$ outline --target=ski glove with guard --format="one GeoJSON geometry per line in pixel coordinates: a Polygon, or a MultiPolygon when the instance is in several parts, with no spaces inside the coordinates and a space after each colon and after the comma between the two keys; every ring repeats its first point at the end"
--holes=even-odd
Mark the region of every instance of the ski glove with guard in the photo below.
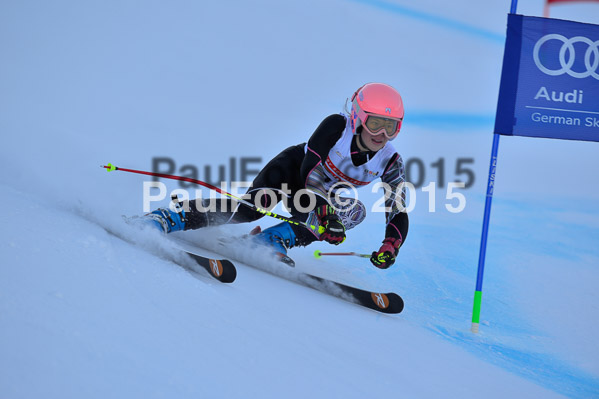
{"type": "Polygon", "coordinates": [[[391,237],[384,238],[383,244],[378,251],[373,252],[370,258],[371,262],[377,267],[382,269],[386,269],[393,265],[398,254],[400,245],[402,240],[391,237]]]}
{"type": "Polygon", "coordinates": [[[331,205],[322,205],[315,210],[321,226],[325,229],[318,239],[335,245],[339,244],[345,240],[345,228],[335,210],[331,205]]]}

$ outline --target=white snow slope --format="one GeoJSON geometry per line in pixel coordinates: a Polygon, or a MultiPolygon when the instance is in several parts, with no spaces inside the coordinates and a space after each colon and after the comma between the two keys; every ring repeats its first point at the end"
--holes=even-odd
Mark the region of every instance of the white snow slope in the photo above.
{"type": "MultiPolygon", "coordinates": [[[[461,0],[451,2],[356,0],[178,2],[147,1],[25,1],[0,3],[0,168],[0,398],[211,397],[397,397],[420,398],[463,397],[505,398],[599,397],[599,348],[596,337],[599,322],[598,144],[502,137],[484,281],[481,332],[476,336],[469,331],[491,139],[499,81],[508,1],[481,2],[461,0]],[[239,179],[241,157],[259,157],[248,169],[257,169],[284,148],[305,141],[324,116],[341,111],[345,98],[368,81],[384,81],[400,89],[407,107],[404,128],[394,144],[405,159],[422,159],[425,185],[436,181],[438,190],[414,192],[409,236],[394,267],[382,272],[360,258],[314,260],[312,251],[332,249],[321,243],[290,251],[299,268],[375,290],[399,292],[407,304],[402,315],[382,315],[239,263],[237,280],[229,286],[184,271],[168,240],[148,231],[133,232],[121,222],[121,215],[142,214],[142,176],[99,169],[104,163],[150,171],[153,157],[172,157],[178,174],[186,163],[199,168],[199,178],[214,181],[220,164],[231,177],[230,158],[236,159],[235,173],[239,179]],[[447,211],[446,182],[457,180],[457,159],[473,158],[474,185],[464,190],[466,208],[458,214],[447,211]],[[104,227],[135,236],[135,246],[107,233],[104,227]],[[443,158],[443,185],[432,164],[443,158]]],[[[384,215],[373,211],[337,250],[370,252],[381,245],[384,215]]],[[[553,6],[551,16],[599,24],[599,6],[591,3],[553,6]]],[[[201,241],[217,234],[242,234],[254,224],[181,233],[186,240],[201,241]]],[[[541,15],[543,0],[522,3],[519,13],[541,15]]],[[[366,188],[358,193],[369,209],[379,197],[366,188]]],[[[167,205],[167,199],[150,204],[152,208],[167,205]]],[[[169,191],[180,186],[166,181],[169,191]]],[[[275,221],[261,219],[262,227],[275,221]]]]}

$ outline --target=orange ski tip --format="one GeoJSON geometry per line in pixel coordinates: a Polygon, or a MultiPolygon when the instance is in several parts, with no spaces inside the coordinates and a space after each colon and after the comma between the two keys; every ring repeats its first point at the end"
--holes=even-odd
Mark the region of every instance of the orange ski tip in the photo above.
{"type": "Polygon", "coordinates": [[[382,309],[386,309],[389,305],[389,301],[388,297],[384,294],[380,293],[371,293],[372,300],[373,300],[376,305],[377,306],[382,309]]]}

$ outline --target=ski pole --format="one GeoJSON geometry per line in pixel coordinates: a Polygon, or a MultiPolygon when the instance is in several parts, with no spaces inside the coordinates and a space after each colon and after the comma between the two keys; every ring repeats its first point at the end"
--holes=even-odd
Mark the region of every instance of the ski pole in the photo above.
{"type": "MultiPolygon", "coordinates": [[[[101,167],[107,169],[108,172],[115,171],[121,171],[158,177],[188,182],[197,184],[227,196],[248,207],[262,214],[296,225],[303,226],[311,230],[317,230],[317,227],[304,222],[295,220],[295,219],[277,214],[257,206],[248,201],[227,192],[213,185],[199,180],[186,177],[159,173],[143,171],[118,167],[109,163],[106,165],[101,165],[101,167]]],[[[318,227],[318,232],[323,233],[325,229],[322,225],[318,227]]]]}
{"type": "Polygon", "coordinates": [[[317,249],[314,253],[315,258],[319,259],[323,256],[355,256],[363,258],[369,258],[372,256],[369,254],[361,254],[353,252],[348,252],[330,253],[322,252],[318,250],[317,249]]]}

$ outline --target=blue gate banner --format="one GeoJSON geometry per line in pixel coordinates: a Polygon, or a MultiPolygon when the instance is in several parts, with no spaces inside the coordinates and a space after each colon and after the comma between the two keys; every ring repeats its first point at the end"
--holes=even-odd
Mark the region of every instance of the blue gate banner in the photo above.
{"type": "Polygon", "coordinates": [[[592,141],[599,141],[599,25],[589,24],[563,20],[508,14],[507,35],[494,133],[509,135],[592,141]]]}

